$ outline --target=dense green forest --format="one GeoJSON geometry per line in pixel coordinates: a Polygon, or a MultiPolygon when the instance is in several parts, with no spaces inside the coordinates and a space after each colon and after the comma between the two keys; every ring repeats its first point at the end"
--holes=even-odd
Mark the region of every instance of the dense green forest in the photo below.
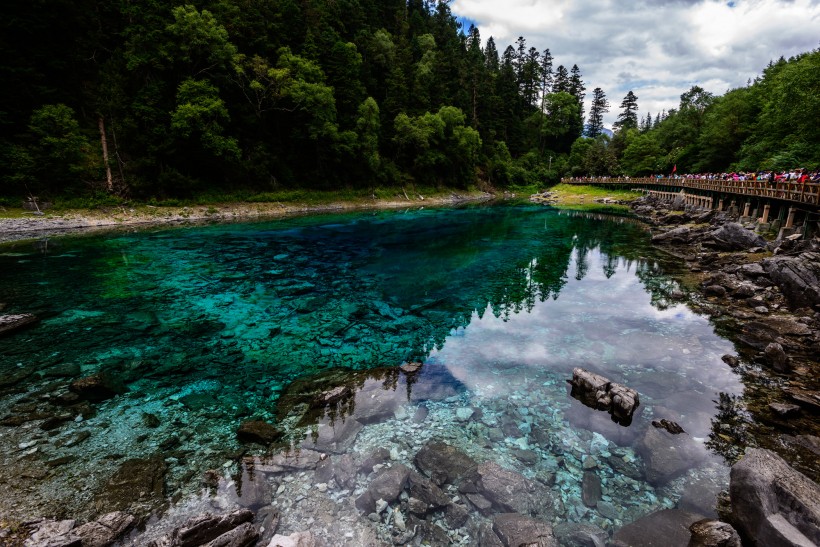
{"type": "Polygon", "coordinates": [[[497,188],[555,182],[563,175],[649,174],[677,166],[679,171],[803,167],[820,165],[820,51],[771,63],[756,80],[719,98],[695,86],[683,95],[678,109],[644,116],[632,91],[622,100],[613,138],[603,135],[603,115],[611,107],[602,88],[593,89],[591,111],[585,116],[583,103],[587,89],[578,65],[554,67],[551,52],[530,47],[523,36],[510,46],[482,40],[476,28],[462,29],[446,3],[417,0],[203,0],[181,5],[171,0],[7,0],[1,9],[0,196],[60,196],[100,193],[140,199],[266,192],[296,187],[326,189],[424,185],[497,188]]]}

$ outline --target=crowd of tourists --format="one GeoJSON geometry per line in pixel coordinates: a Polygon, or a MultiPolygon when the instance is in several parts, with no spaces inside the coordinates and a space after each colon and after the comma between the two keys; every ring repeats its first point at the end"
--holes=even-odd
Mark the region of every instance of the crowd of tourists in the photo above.
{"type": "MultiPolygon", "coordinates": [[[[767,181],[772,185],[781,182],[812,183],[820,183],[820,170],[811,171],[802,168],[783,171],[738,172],[724,173],[674,174],[667,178],[680,179],[736,181],[767,181]]],[[[664,178],[662,174],[656,178],[664,178]]]]}

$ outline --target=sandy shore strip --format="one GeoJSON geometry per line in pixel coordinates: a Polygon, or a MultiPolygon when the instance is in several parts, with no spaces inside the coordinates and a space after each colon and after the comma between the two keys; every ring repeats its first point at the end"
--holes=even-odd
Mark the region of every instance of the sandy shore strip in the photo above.
{"type": "Polygon", "coordinates": [[[204,205],[185,207],[159,207],[147,206],[110,208],[103,210],[72,211],[56,214],[35,215],[18,218],[0,218],[0,243],[4,243],[64,235],[128,228],[198,224],[210,222],[233,222],[262,220],[294,215],[333,212],[448,206],[466,203],[488,201],[496,197],[485,192],[431,197],[421,200],[382,200],[347,202],[334,202],[325,204],[239,203],[204,205]]]}

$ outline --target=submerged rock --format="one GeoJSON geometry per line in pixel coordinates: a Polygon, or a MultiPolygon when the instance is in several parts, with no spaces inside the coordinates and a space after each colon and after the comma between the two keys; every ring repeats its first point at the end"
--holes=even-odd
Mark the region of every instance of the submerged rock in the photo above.
{"type": "Polygon", "coordinates": [[[641,518],[621,528],[614,534],[613,539],[617,545],[625,545],[631,547],[650,547],[683,546],[687,545],[691,536],[689,528],[695,521],[702,520],[703,516],[676,509],[668,509],[655,512],[641,518]]]}
{"type": "Polygon", "coordinates": [[[728,523],[710,519],[703,519],[692,524],[689,529],[691,533],[691,537],[688,547],[742,547],[740,538],[736,530],[728,523]]]}
{"type": "Polygon", "coordinates": [[[585,505],[589,507],[595,507],[601,499],[602,494],[601,481],[597,474],[590,471],[586,471],[583,476],[582,485],[582,500],[585,505]]]}
{"type": "Polygon", "coordinates": [[[477,465],[473,459],[458,449],[440,441],[429,441],[419,450],[414,459],[416,466],[438,486],[445,484],[454,484],[460,479],[470,473],[477,465]]]}
{"type": "Polygon", "coordinates": [[[349,417],[338,419],[334,422],[327,420],[320,423],[316,431],[311,430],[304,442],[301,445],[305,448],[326,452],[331,452],[339,454],[345,453],[355,442],[358,435],[365,426],[357,420],[349,417]]]}
{"type": "Polygon", "coordinates": [[[730,478],[730,493],[733,520],[741,534],[753,544],[761,546],[792,545],[808,546],[820,544],[820,486],[788,465],[784,460],[769,450],[752,448],[747,450],[746,455],[732,467],[730,478]]]}
{"type": "Polygon", "coordinates": [[[367,514],[374,512],[376,508],[376,501],[381,500],[390,503],[397,499],[406,485],[411,472],[409,468],[402,464],[396,464],[391,467],[383,470],[380,474],[373,479],[365,492],[356,499],[355,504],[357,508],[367,514]]]}
{"type": "Polygon", "coordinates": [[[469,475],[464,478],[459,486],[459,491],[467,495],[470,502],[475,498],[481,505],[481,498],[487,500],[491,505],[495,513],[508,513],[515,512],[533,515],[550,516],[552,504],[552,496],[549,489],[540,484],[529,480],[521,474],[504,468],[491,460],[480,465],[469,475]]]}
{"type": "Polygon", "coordinates": [[[98,402],[112,398],[126,391],[124,386],[120,382],[109,375],[102,372],[73,381],[69,386],[69,390],[83,399],[93,402],[98,402]]]}
{"type": "Polygon", "coordinates": [[[522,546],[535,547],[558,547],[550,525],[519,514],[509,513],[497,515],[493,520],[492,529],[505,547],[518,547],[522,546]]]}
{"type": "Polygon", "coordinates": [[[138,458],[126,460],[108,481],[96,497],[95,502],[99,506],[115,510],[125,510],[131,508],[142,509],[150,509],[165,498],[165,476],[167,468],[163,455],[157,454],[149,458],[138,458]]]}
{"type": "Polygon", "coordinates": [[[699,445],[687,435],[673,435],[664,430],[652,427],[647,429],[639,448],[645,463],[646,478],[649,483],[655,485],[661,485],[679,476],[702,460],[704,454],[699,445]]]}
{"type": "Polygon", "coordinates": [[[254,442],[264,445],[268,445],[281,438],[282,432],[274,426],[262,420],[249,420],[242,423],[237,430],[237,439],[243,442],[254,442]]]}
{"type": "Polygon", "coordinates": [[[577,523],[563,522],[553,527],[553,532],[559,544],[563,547],[604,547],[609,536],[607,532],[596,526],[585,523],[577,523]]]}

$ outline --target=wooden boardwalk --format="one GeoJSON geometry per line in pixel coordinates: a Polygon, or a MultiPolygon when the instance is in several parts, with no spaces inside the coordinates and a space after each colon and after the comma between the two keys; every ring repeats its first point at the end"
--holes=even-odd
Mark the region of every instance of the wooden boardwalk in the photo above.
{"type": "Polygon", "coordinates": [[[734,181],[679,178],[613,178],[593,177],[591,178],[564,178],[561,183],[576,185],[588,185],[620,187],[641,190],[655,190],[678,191],[686,189],[715,193],[719,195],[734,195],[775,200],[801,205],[807,209],[815,211],[820,209],[820,184],[814,183],[801,184],[794,181],[785,181],[777,182],[773,188],[767,181],[734,181]]]}

